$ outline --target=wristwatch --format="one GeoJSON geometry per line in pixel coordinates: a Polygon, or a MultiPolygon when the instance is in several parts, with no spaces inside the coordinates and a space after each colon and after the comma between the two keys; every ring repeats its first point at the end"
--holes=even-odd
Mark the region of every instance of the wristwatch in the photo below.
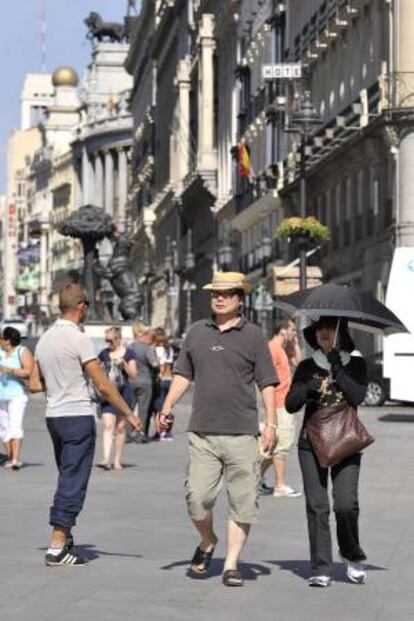
{"type": "Polygon", "coordinates": [[[265,421],[265,426],[269,427],[275,430],[277,430],[277,424],[266,422],[265,421]]]}

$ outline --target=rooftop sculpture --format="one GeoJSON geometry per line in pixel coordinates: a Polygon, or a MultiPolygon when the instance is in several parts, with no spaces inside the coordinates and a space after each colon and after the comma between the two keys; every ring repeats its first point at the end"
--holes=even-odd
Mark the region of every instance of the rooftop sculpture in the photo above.
{"type": "Polygon", "coordinates": [[[87,37],[93,40],[95,39],[100,42],[107,38],[111,42],[122,42],[125,38],[125,28],[124,24],[116,22],[105,22],[99,13],[92,11],[84,21],[84,22],[88,28],[88,32],[87,37]]]}

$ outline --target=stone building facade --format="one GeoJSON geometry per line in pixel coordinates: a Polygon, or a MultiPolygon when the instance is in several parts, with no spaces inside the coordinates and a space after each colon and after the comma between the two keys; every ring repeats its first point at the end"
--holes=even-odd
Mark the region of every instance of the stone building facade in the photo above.
{"type": "Polygon", "coordinates": [[[316,216],[331,229],[331,242],[313,253],[308,262],[327,280],[350,284],[384,298],[394,247],[413,245],[411,173],[413,54],[410,32],[414,17],[410,0],[375,1],[371,0],[244,0],[220,2],[212,0],[163,0],[144,2],[125,66],[134,78],[132,105],[134,128],[132,180],[138,271],[151,290],[153,319],[179,332],[184,329],[189,315],[183,311],[191,298],[194,319],[206,312],[206,300],[200,286],[218,266],[245,271],[256,286],[253,296],[246,301],[249,317],[259,320],[257,298],[265,282],[271,295],[281,293],[275,273],[286,270],[297,258],[297,249],[274,238],[275,227],[283,217],[300,214],[300,134],[290,132],[294,113],[299,112],[305,92],[309,91],[321,122],[306,134],[305,155],[306,183],[306,214],[316,216]],[[263,64],[300,63],[304,70],[302,79],[266,80],[263,76],[263,64]],[[249,175],[241,176],[238,159],[240,144],[249,149],[251,165],[249,175]],[[193,254],[196,268],[186,269],[185,254],[193,254]]]}
{"type": "MultiPolygon", "coordinates": [[[[37,74],[26,76],[22,97],[21,111],[22,129],[12,135],[9,142],[8,204],[6,228],[12,232],[9,244],[11,252],[4,253],[3,263],[7,266],[8,279],[6,285],[5,314],[10,315],[19,312],[37,325],[48,322],[57,312],[57,291],[65,280],[80,279],[83,265],[81,248],[77,240],[61,237],[55,226],[79,206],[91,204],[104,208],[114,219],[120,231],[125,228],[128,217],[128,199],[130,188],[129,165],[132,125],[128,99],[132,81],[123,66],[128,47],[127,43],[95,42],[92,49],[92,59],[79,90],[77,73],[69,67],[60,67],[52,74],[37,74]]],[[[103,242],[100,249],[103,262],[111,252],[110,242],[103,242]]]]}
{"type": "Polygon", "coordinates": [[[122,66],[129,46],[125,43],[99,42],[93,44],[92,59],[84,77],[80,95],[80,118],[72,145],[76,175],[75,201],[77,206],[92,204],[102,208],[122,224],[125,224],[127,204],[129,179],[128,174],[128,160],[131,142],[132,120],[129,112],[128,99],[132,80],[122,66]]]}
{"type": "Polygon", "coordinates": [[[181,333],[192,319],[205,314],[207,301],[200,288],[210,276],[214,250],[214,209],[217,187],[216,110],[214,75],[214,15],[205,13],[193,2],[158,0],[154,2],[143,2],[136,30],[132,38],[126,68],[134,77],[131,108],[134,120],[134,138],[132,164],[133,210],[136,245],[137,269],[143,283],[151,295],[147,297],[146,317],[154,324],[165,325],[170,332],[181,333]]]}

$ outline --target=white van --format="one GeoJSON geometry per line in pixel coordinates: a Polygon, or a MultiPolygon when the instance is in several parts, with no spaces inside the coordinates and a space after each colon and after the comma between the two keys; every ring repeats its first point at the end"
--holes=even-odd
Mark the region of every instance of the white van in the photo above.
{"type": "Polygon", "coordinates": [[[383,374],[390,379],[390,398],[396,400],[414,402],[414,272],[414,247],[402,247],[395,249],[388,283],[385,303],[405,325],[410,332],[392,335],[384,338],[383,353],[383,374]]]}
{"type": "Polygon", "coordinates": [[[17,317],[5,318],[1,323],[1,331],[7,327],[12,327],[18,330],[22,338],[28,338],[28,327],[26,321],[22,317],[16,316],[17,317]]]}

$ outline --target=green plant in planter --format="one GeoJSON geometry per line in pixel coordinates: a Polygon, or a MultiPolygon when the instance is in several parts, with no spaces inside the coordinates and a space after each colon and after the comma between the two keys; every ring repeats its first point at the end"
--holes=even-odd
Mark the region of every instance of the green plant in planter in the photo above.
{"type": "Polygon", "coordinates": [[[295,216],[295,217],[284,218],[279,224],[275,231],[275,236],[278,238],[293,240],[300,237],[307,237],[309,241],[322,242],[326,242],[330,240],[330,231],[328,227],[321,223],[318,219],[313,216],[311,216],[304,218],[295,216]]]}

